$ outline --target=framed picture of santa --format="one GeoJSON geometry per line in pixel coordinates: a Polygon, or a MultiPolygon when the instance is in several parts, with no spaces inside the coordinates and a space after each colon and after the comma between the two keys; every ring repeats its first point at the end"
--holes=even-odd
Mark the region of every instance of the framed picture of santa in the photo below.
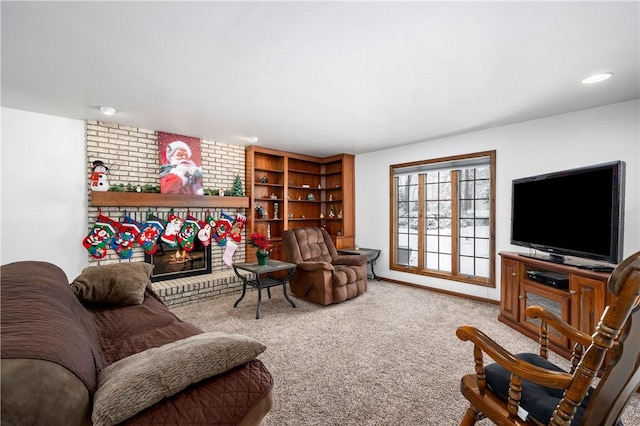
{"type": "Polygon", "coordinates": [[[162,132],[158,132],[159,163],[160,165],[160,185],[161,193],[166,194],[174,194],[203,195],[203,179],[201,145],[201,140],[197,138],[162,132]]]}

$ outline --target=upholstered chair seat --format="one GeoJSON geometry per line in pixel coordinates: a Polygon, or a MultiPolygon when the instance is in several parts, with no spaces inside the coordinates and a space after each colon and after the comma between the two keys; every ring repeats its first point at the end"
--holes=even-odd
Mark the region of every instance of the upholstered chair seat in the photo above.
{"type": "Polygon", "coordinates": [[[295,273],[289,281],[292,293],[298,297],[324,305],[339,303],[357,296],[365,292],[367,287],[366,255],[339,255],[328,233],[324,229],[308,227],[288,230],[283,233],[283,241],[286,260],[297,265],[295,273]]]}

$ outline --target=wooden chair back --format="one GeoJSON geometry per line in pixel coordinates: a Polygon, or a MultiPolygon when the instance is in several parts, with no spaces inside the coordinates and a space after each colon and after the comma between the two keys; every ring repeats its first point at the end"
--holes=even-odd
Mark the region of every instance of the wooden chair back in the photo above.
{"type": "Polygon", "coordinates": [[[587,335],[587,350],[578,356],[570,373],[550,373],[539,368],[531,367],[507,352],[477,329],[469,326],[461,326],[456,333],[461,340],[473,341],[476,374],[463,377],[460,389],[471,404],[460,425],[473,425],[478,419],[487,416],[496,424],[513,425],[533,425],[537,423],[522,420],[517,415],[522,379],[527,380],[549,388],[564,389],[564,393],[548,424],[554,426],[570,426],[575,413],[590,389],[598,372],[601,368],[608,352],[612,353],[611,360],[604,368],[604,374],[589,399],[582,421],[583,426],[606,426],[615,425],[630,398],[640,386],[640,283],[640,251],[624,260],[614,271],[608,281],[608,289],[614,296],[614,302],[606,308],[589,344],[587,335]],[[482,353],[484,352],[512,373],[508,401],[502,400],[486,386],[482,353]]]}

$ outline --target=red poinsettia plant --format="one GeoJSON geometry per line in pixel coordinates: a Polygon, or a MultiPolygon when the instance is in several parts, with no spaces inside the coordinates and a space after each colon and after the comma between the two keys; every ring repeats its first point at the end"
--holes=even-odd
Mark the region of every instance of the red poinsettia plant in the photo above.
{"type": "Polygon", "coordinates": [[[257,252],[264,255],[268,255],[272,248],[271,242],[269,240],[265,235],[258,233],[253,233],[250,237],[248,243],[251,246],[257,248],[257,252]]]}

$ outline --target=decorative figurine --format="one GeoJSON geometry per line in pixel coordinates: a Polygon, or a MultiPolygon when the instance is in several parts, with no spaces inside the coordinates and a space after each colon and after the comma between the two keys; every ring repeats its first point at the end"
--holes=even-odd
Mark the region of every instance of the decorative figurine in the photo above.
{"type": "Polygon", "coordinates": [[[337,217],[341,219],[343,217],[343,213],[342,208],[339,212],[337,217]]]}
{"type": "Polygon", "coordinates": [[[107,178],[107,174],[108,168],[103,162],[99,160],[95,160],[92,164],[93,164],[93,171],[91,177],[91,189],[94,191],[108,191],[110,186],[107,178]]]}
{"type": "Polygon", "coordinates": [[[274,214],[273,218],[276,219],[278,219],[278,203],[274,203],[274,214]]]}
{"type": "Polygon", "coordinates": [[[260,219],[264,218],[265,214],[265,212],[262,206],[258,206],[255,208],[257,213],[257,218],[260,219]]]}
{"type": "Polygon", "coordinates": [[[260,183],[267,184],[268,182],[268,177],[266,176],[262,176],[264,177],[260,178],[260,183]]]}
{"type": "Polygon", "coordinates": [[[309,193],[306,198],[307,198],[308,201],[315,201],[315,197],[313,193],[309,193]]]}
{"type": "Polygon", "coordinates": [[[329,218],[335,218],[335,213],[333,205],[330,206],[329,215],[328,213],[329,218]]]}

